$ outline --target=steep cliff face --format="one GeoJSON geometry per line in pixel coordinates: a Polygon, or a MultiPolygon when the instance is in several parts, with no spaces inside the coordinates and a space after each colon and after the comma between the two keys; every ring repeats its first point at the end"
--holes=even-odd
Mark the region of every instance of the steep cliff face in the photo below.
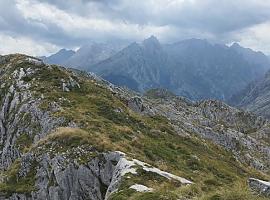
{"type": "Polygon", "coordinates": [[[64,199],[90,199],[95,200],[108,199],[190,199],[194,198],[209,199],[218,195],[222,198],[232,193],[232,199],[253,199],[253,195],[249,190],[237,191],[238,185],[246,189],[248,177],[263,179],[269,179],[269,121],[238,110],[217,101],[205,101],[196,103],[177,97],[166,91],[154,91],[145,96],[140,96],[133,92],[113,85],[94,75],[45,64],[38,59],[22,55],[8,55],[0,58],[0,126],[1,148],[0,199],[64,199]]]}
{"type": "Polygon", "coordinates": [[[53,117],[49,114],[57,111],[53,109],[49,110],[42,110],[39,106],[42,101],[42,96],[34,95],[31,91],[31,85],[27,77],[34,76],[40,72],[39,66],[42,65],[40,61],[30,57],[23,60],[16,60],[16,57],[8,56],[1,60],[0,76],[1,78],[1,95],[0,99],[1,105],[0,115],[1,147],[2,147],[0,165],[0,169],[7,169],[14,160],[21,156],[22,150],[33,142],[37,141],[48,133],[54,128],[64,123],[64,119],[60,117],[59,118],[53,117]],[[18,64],[15,67],[14,63],[18,64]]]}
{"type": "Polygon", "coordinates": [[[255,114],[269,118],[270,116],[270,103],[269,99],[270,91],[270,72],[268,71],[263,78],[257,81],[252,82],[247,88],[240,93],[234,95],[230,102],[231,102],[231,104],[244,109],[255,113],[255,114]]]}
{"type": "Polygon", "coordinates": [[[152,36],[141,43],[133,43],[116,54],[111,57],[92,66],[86,69],[87,71],[91,71],[101,76],[107,80],[117,85],[126,86],[134,90],[142,92],[150,88],[162,86],[163,81],[168,81],[167,73],[168,64],[167,55],[162,46],[156,38],[152,36]]]}

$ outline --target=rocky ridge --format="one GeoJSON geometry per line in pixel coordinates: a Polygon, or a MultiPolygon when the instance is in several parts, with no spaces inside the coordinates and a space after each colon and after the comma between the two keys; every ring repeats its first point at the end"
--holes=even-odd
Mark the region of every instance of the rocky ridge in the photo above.
{"type": "MultiPolygon", "coordinates": [[[[59,126],[65,122],[62,118],[54,118],[50,116],[49,112],[43,111],[38,107],[41,102],[41,97],[34,97],[30,91],[30,84],[23,80],[26,77],[35,74],[38,70],[30,67],[22,68],[19,67],[15,69],[13,65],[7,64],[7,66],[0,69],[1,81],[1,104],[0,119],[1,141],[1,146],[2,146],[0,166],[1,169],[7,169],[15,159],[21,156],[20,145],[15,142],[21,139],[37,141],[58,126],[59,126]]],[[[40,61],[33,58],[28,58],[27,62],[32,63],[37,66],[42,65],[40,61]]],[[[2,65],[6,62],[7,56],[0,60],[2,65]]],[[[24,63],[19,61],[19,65],[24,63]]]]}
{"type": "MultiPolygon", "coordinates": [[[[269,144],[270,124],[268,120],[250,113],[231,107],[219,101],[208,100],[197,102],[193,102],[183,98],[175,96],[170,98],[153,98],[151,99],[142,97],[142,98],[137,97],[133,98],[133,103],[131,107],[134,111],[145,113],[158,114],[164,116],[170,120],[178,132],[191,133],[212,141],[217,144],[232,152],[241,162],[248,163],[255,168],[261,170],[269,170],[270,164],[270,151],[269,144]],[[152,108],[149,110],[146,108],[152,108]]],[[[159,90],[155,91],[158,93],[157,97],[159,97],[159,90]]]]}
{"type": "MultiPolygon", "coordinates": [[[[219,192],[219,188],[226,188],[227,183],[246,182],[249,176],[265,179],[269,178],[269,122],[264,119],[228,106],[217,101],[192,102],[186,99],[174,96],[163,91],[155,99],[155,92],[151,92],[151,97],[140,96],[133,92],[113,85],[92,74],[67,69],[52,65],[47,65],[35,58],[22,55],[8,55],[0,58],[1,101],[1,176],[0,191],[2,199],[131,199],[176,199],[183,198],[190,199],[194,197],[209,198],[219,192]],[[197,193],[189,194],[192,188],[196,189],[197,193]]],[[[247,195],[251,198],[252,194],[242,194],[247,195]]]]}

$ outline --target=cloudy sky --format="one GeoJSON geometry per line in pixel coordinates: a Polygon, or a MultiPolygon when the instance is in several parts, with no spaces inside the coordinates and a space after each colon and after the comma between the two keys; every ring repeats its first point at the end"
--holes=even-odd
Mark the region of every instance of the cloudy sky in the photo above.
{"type": "Polygon", "coordinates": [[[207,39],[214,42],[227,44],[238,41],[241,45],[262,51],[270,55],[270,1],[266,0],[0,0],[0,54],[4,54],[16,52],[25,53],[38,56],[52,53],[63,47],[75,49],[83,44],[93,41],[104,42],[112,40],[139,41],[152,35],[158,37],[162,42],[167,43],[178,41],[189,38],[200,38],[207,39]]]}

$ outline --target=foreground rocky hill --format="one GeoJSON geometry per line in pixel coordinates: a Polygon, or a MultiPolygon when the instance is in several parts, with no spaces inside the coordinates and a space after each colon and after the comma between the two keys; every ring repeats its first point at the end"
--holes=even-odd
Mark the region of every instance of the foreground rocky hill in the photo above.
{"type": "Polygon", "coordinates": [[[75,199],[91,199],[95,200],[108,199],[217,199],[266,199],[269,190],[260,190],[260,180],[269,180],[270,153],[269,144],[269,132],[270,124],[267,120],[239,110],[217,101],[192,102],[175,96],[167,91],[157,90],[150,91],[143,96],[115,86],[93,75],[53,65],[47,65],[35,58],[22,55],[10,55],[0,57],[0,166],[0,199],[75,199]],[[254,191],[259,191],[261,197],[248,188],[248,181],[251,176],[250,182],[254,191]]]}

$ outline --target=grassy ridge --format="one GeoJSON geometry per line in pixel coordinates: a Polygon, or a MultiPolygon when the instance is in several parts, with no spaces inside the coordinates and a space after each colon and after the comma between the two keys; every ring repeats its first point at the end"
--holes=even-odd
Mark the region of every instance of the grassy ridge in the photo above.
{"type": "MultiPolygon", "coordinates": [[[[161,169],[186,178],[194,182],[194,186],[180,187],[171,182],[160,184],[146,182],[158,192],[152,193],[137,193],[128,189],[129,181],[123,181],[121,186],[122,190],[114,195],[111,199],[158,199],[182,199],[180,198],[195,199],[229,200],[238,199],[262,199],[264,198],[254,196],[248,189],[246,182],[249,176],[263,177],[264,176],[243,165],[236,161],[230,153],[208,141],[200,139],[196,137],[183,137],[176,133],[168,120],[163,117],[157,116],[152,117],[148,116],[143,116],[133,112],[127,108],[126,103],[112,93],[105,87],[95,80],[83,76],[77,77],[71,72],[60,68],[56,66],[47,67],[43,66],[38,72],[32,76],[26,77],[25,81],[31,83],[33,94],[39,98],[42,94],[44,97],[39,107],[43,110],[50,110],[51,103],[55,102],[60,105],[61,109],[53,115],[57,116],[64,117],[67,122],[75,122],[81,129],[60,129],[43,140],[38,144],[49,148],[53,141],[60,148],[55,151],[63,151],[72,147],[88,145],[95,148],[98,152],[119,150],[126,153],[130,156],[148,163],[161,169]],[[62,90],[62,80],[69,80],[70,77],[79,83],[80,87],[73,87],[69,93],[62,90]]],[[[22,184],[24,180],[19,178],[14,179],[18,170],[19,163],[15,162],[6,174],[8,182],[0,185],[0,190],[8,193],[17,192],[28,192],[32,190],[34,181],[33,177],[28,179],[27,185],[22,184]]],[[[34,146],[30,147],[27,139],[23,137],[19,140],[20,148],[24,149],[24,146],[33,150],[34,146]]],[[[20,63],[18,67],[25,67],[26,63],[20,63]]],[[[84,162],[92,157],[80,158],[84,162]]],[[[28,62],[27,67],[32,66],[28,62]]],[[[139,182],[144,180],[135,180],[139,182]]]]}

